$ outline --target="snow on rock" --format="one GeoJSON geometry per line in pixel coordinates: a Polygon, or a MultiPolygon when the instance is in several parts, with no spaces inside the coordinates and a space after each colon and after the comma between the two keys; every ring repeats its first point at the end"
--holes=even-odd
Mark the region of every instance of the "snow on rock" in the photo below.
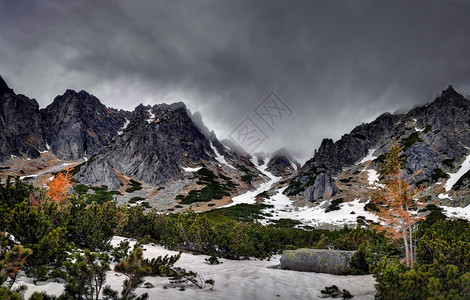
{"type": "Polygon", "coordinates": [[[439,207],[443,209],[443,213],[448,217],[453,217],[458,218],[465,219],[470,221],[470,205],[467,206],[463,208],[461,207],[453,207],[441,206],[439,207]]]}
{"type": "Polygon", "coordinates": [[[190,167],[183,167],[182,169],[186,172],[196,172],[200,170],[201,168],[202,170],[202,167],[198,167],[194,168],[190,167]]]}
{"type": "Polygon", "coordinates": [[[150,112],[150,116],[147,120],[146,119],[147,123],[151,123],[155,121],[156,117],[154,113],[153,114],[151,110],[148,110],[149,114],[150,112]]]}
{"type": "Polygon", "coordinates": [[[463,163],[461,167],[456,173],[452,174],[448,173],[448,174],[450,177],[447,181],[444,187],[445,187],[446,192],[450,191],[455,183],[467,172],[470,170],[470,155],[468,155],[463,163]]]}
{"type": "Polygon", "coordinates": [[[373,156],[373,153],[377,150],[375,149],[369,149],[368,152],[368,154],[360,161],[355,164],[358,165],[359,165],[369,161],[373,160],[377,158],[376,156],[373,156]]]}
{"type": "Polygon", "coordinates": [[[26,178],[35,178],[39,176],[38,174],[34,174],[32,175],[20,176],[20,180],[22,180],[26,178]]]}
{"type": "Polygon", "coordinates": [[[118,132],[118,135],[121,135],[130,123],[130,119],[129,121],[126,117],[125,119],[125,122],[123,126],[123,127],[120,128],[118,132]]]}
{"type": "Polygon", "coordinates": [[[442,193],[438,195],[438,198],[441,199],[451,199],[451,198],[448,194],[444,194],[442,193]]]}
{"type": "Polygon", "coordinates": [[[266,209],[263,212],[271,215],[265,218],[268,220],[262,223],[269,223],[269,220],[290,219],[300,221],[304,225],[316,226],[325,224],[338,225],[353,225],[357,223],[357,216],[363,216],[367,219],[376,221],[378,220],[375,214],[363,210],[366,203],[361,203],[359,197],[353,201],[340,204],[340,210],[331,211],[327,213],[325,212],[325,208],[319,205],[314,207],[309,206],[297,207],[289,197],[283,194],[286,187],[279,189],[278,193],[269,199],[265,200],[264,203],[269,205],[273,205],[275,207],[266,209]]]}
{"type": "Polygon", "coordinates": [[[225,165],[233,169],[236,169],[226,161],[223,155],[220,155],[217,149],[213,146],[212,142],[210,142],[211,147],[216,155],[216,159],[220,164],[225,165]]]}
{"type": "Polygon", "coordinates": [[[266,171],[268,161],[267,158],[262,166],[258,166],[256,162],[256,158],[252,157],[251,160],[254,165],[257,166],[258,170],[269,178],[270,180],[266,182],[260,184],[260,185],[257,189],[253,191],[249,191],[243,194],[233,197],[232,200],[233,202],[229,204],[221,207],[228,207],[243,203],[246,204],[254,204],[256,201],[256,196],[259,194],[269,190],[276,183],[282,179],[282,177],[277,177],[273,175],[268,171],[266,171]]]}

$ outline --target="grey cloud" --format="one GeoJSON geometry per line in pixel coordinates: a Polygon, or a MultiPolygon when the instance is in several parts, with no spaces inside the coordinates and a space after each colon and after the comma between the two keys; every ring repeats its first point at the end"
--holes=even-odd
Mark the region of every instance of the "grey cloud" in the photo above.
{"type": "Polygon", "coordinates": [[[139,103],[185,101],[192,111],[200,111],[207,126],[224,139],[246,115],[253,116],[252,110],[271,90],[276,91],[294,111],[294,117],[283,121],[274,132],[264,127],[270,138],[263,146],[264,150],[273,151],[283,146],[301,156],[311,155],[324,137],[338,138],[360,123],[371,120],[383,112],[406,108],[427,102],[450,83],[458,90],[466,94],[470,91],[470,40],[468,36],[470,3],[465,1],[279,1],[226,1],[222,0],[170,1],[63,1],[56,0],[30,1],[19,0],[15,1],[0,0],[0,57],[1,73],[15,90],[36,98],[43,107],[67,88],[84,89],[94,94],[107,105],[131,109],[139,103]]]}

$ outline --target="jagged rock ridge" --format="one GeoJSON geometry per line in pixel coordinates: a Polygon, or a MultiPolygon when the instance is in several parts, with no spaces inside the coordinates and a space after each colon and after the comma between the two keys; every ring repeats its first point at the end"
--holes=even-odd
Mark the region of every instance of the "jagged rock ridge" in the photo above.
{"type": "Polygon", "coordinates": [[[43,131],[46,139],[54,154],[63,159],[74,160],[82,158],[85,156],[97,154],[106,145],[117,135],[118,131],[125,123],[125,117],[117,111],[106,107],[95,97],[84,91],[76,92],[72,90],[67,90],[63,95],[57,96],[51,104],[41,111],[43,131]]]}
{"type": "Polygon", "coordinates": [[[375,155],[379,157],[371,163],[376,170],[383,159],[383,155],[388,149],[392,141],[395,137],[403,147],[406,160],[406,169],[409,174],[420,169],[421,174],[411,179],[417,183],[430,185],[441,180],[445,173],[456,172],[468,153],[468,146],[470,146],[470,102],[449,86],[442,94],[431,103],[427,105],[413,109],[407,113],[394,115],[386,113],[378,117],[375,121],[358,126],[335,142],[330,139],[324,139],[312,158],[303,165],[298,176],[292,180],[285,193],[289,195],[302,195],[311,201],[336,195],[339,191],[331,177],[340,173],[344,167],[352,166],[366,155],[370,149],[375,149],[375,155]],[[322,191],[334,191],[331,195],[323,193],[322,191]]]}

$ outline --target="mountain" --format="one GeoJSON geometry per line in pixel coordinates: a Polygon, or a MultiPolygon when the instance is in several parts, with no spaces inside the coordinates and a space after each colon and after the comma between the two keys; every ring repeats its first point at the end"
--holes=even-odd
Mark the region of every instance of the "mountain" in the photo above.
{"type": "Polygon", "coordinates": [[[41,123],[41,118],[38,102],[23,95],[16,95],[13,90],[8,87],[4,80],[0,76],[0,162],[9,159],[13,156],[24,156],[32,158],[40,157],[39,151],[46,151],[46,144],[43,135],[41,123]]]}
{"type": "Polygon", "coordinates": [[[467,193],[462,191],[468,187],[469,181],[464,177],[457,187],[444,190],[442,184],[436,185],[446,180],[451,174],[456,173],[469,155],[470,139],[470,101],[466,99],[450,86],[431,103],[424,106],[415,108],[406,113],[398,114],[385,113],[372,122],[358,126],[335,142],[330,139],[324,139],[312,158],[303,165],[298,175],[290,183],[284,194],[313,201],[335,197],[342,197],[351,192],[351,186],[359,185],[350,183],[346,187],[343,183],[353,180],[367,169],[374,172],[378,170],[386,152],[395,138],[403,148],[403,157],[406,162],[405,170],[409,176],[416,171],[422,170],[417,176],[410,177],[413,182],[419,185],[424,184],[427,188],[432,187],[425,195],[431,200],[440,200],[447,199],[454,204],[462,205],[470,203],[470,197],[467,193]],[[368,156],[372,159],[363,159],[368,156]]]}
{"type": "Polygon", "coordinates": [[[92,155],[96,154],[118,134],[119,129],[123,126],[126,121],[124,116],[116,110],[108,108],[104,105],[95,97],[84,91],[76,92],[72,90],[67,90],[63,95],[57,96],[51,104],[44,109],[41,110],[42,124],[44,135],[54,154],[60,158],[68,160],[76,160],[88,155],[92,155]]]}
{"type": "Polygon", "coordinates": [[[293,158],[285,148],[282,148],[277,151],[269,155],[269,159],[266,170],[275,176],[280,177],[286,178],[291,176],[295,174],[297,170],[300,166],[298,162],[293,158]]]}
{"type": "Polygon", "coordinates": [[[0,96],[1,96],[8,93],[9,94],[14,94],[13,88],[12,90],[3,79],[0,75],[0,96]]]}

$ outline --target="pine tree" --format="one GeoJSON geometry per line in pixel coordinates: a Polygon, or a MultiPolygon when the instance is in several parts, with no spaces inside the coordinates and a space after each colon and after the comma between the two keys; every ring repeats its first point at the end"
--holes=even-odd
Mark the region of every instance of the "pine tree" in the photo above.
{"type": "Polygon", "coordinates": [[[66,273],[66,282],[64,295],[78,299],[97,300],[100,296],[101,290],[106,280],[106,271],[110,270],[109,263],[109,256],[106,254],[98,254],[85,249],[84,253],[77,252],[73,257],[74,261],[66,261],[64,265],[66,273]]]}
{"type": "MultiPolygon", "coordinates": [[[[378,232],[385,232],[388,237],[394,240],[401,239],[403,242],[405,250],[405,261],[408,266],[411,266],[414,260],[415,254],[413,235],[414,228],[414,224],[422,218],[412,211],[418,205],[414,199],[415,195],[422,189],[414,188],[410,182],[410,178],[403,172],[402,167],[403,163],[401,157],[402,149],[395,139],[386,156],[386,160],[380,171],[383,184],[378,185],[378,192],[372,196],[372,202],[375,202],[379,208],[377,214],[382,225],[377,226],[378,232]]],[[[416,176],[421,171],[418,172],[410,176],[416,176]]]]}

